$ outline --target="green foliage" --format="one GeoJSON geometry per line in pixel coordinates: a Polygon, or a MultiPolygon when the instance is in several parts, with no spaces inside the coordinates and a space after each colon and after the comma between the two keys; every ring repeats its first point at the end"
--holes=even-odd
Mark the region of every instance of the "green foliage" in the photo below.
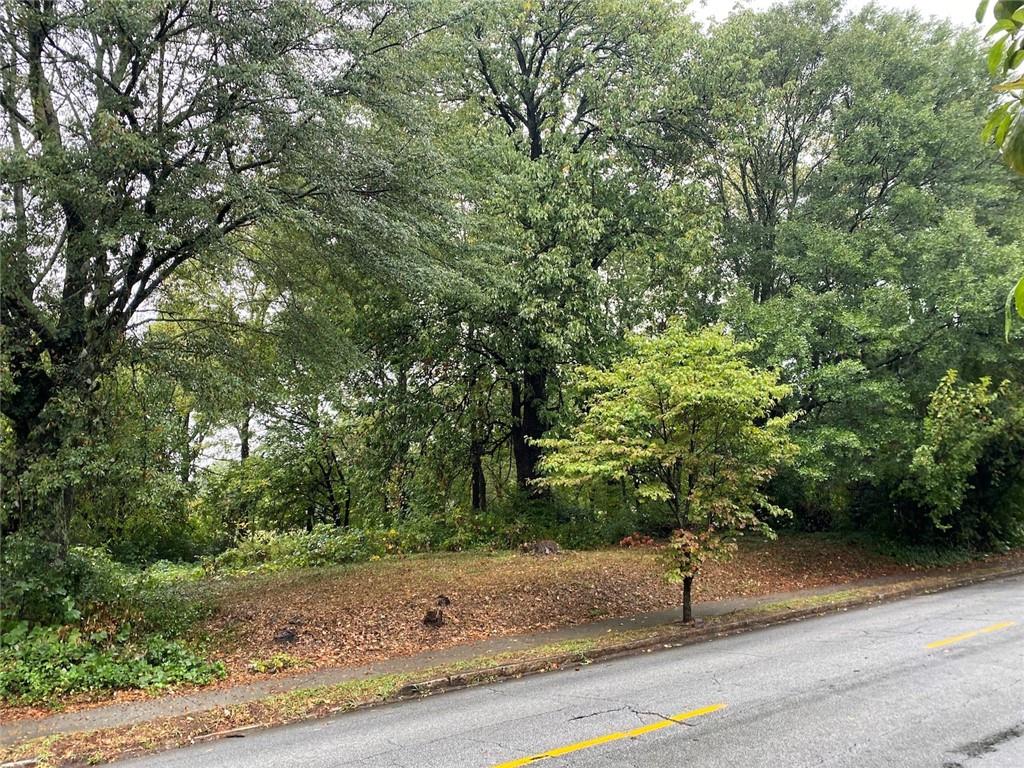
{"type": "Polygon", "coordinates": [[[1024,317],[1024,278],[1021,278],[1010,291],[1007,296],[1005,310],[1005,316],[1004,333],[1007,341],[1010,342],[1013,324],[1013,313],[1016,312],[1018,316],[1024,317]]]}
{"type": "Polygon", "coordinates": [[[57,557],[54,544],[20,534],[4,537],[0,557],[0,699],[16,704],[51,703],[66,695],[132,688],[163,688],[180,684],[205,684],[227,673],[220,662],[210,663],[180,638],[209,610],[205,600],[190,586],[203,571],[162,562],[144,570],[134,570],[112,560],[104,550],[73,546],[64,558],[57,557]]]}
{"type": "MultiPolygon", "coordinates": [[[[998,82],[994,87],[997,97],[989,111],[989,118],[981,135],[986,142],[992,141],[1000,151],[1005,162],[1018,173],[1024,174],[1024,3],[1019,0],[997,0],[992,6],[993,23],[984,37],[992,40],[986,59],[990,76],[998,82]]],[[[1007,296],[1005,318],[1005,334],[1008,341],[1011,334],[1013,311],[1024,318],[1024,278],[1021,279],[1007,296]]],[[[981,0],[977,10],[977,21],[983,23],[991,0],[981,0]]]]}
{"type": "Polygon", "coordinates": [[[1007,395],[1008,381],[993,390],[991,380],[986,378],[974,383],[959,386],[957,373],[951,370],[940,382],[932,397],[924,423],[923,443],[915,452],[911,463],[908,484],[915,494],[929,507],[932,523],[938,530],[949,530],[948,519],[960,509],[969,490],[968,480],[974,473],[988,443],[1007,427],[1005,419],[996,417],[993,408],[999,398],[1007,395]]]}
{"type": "Polygon", "coordinates": [[[797,451],[787,433],[794,416],[775,417],[771,412],[791,390],[778,382],[777,374],[752,368],[742,357],[751,350],[716,328],[690,333],[681,322],[673,322],[659,337],[633,337],[629,354],[607,369],[582,369],[579,386],[584,401],[582,419],[563,436],[540,442],[547,452],[543,462],[547,484],[553,488],[584,486],[607,480],[625,483],[641,502],[663,503],[679,531],[673,539],[673,572],[692,577],[706,558],[726,551],[729,538],[746,529],[769,531],[764,516],[783,513],[765,494],[763,487],[780,465],[792,459],[797,451]]]}
{"type": "Polygon", "coordinates": [[[55,703],[62,696],[125,689],[161,689],[184,684],[203,685],[226,675],[226,669],[221,662],[209,662],[180,642],[152,634],[143,641],[132,641],[125,630],[112,637],[105,631],[85,633],[74,627],[36,627],[29,630],[27,622],[19,622],[0,636],[0,699],[13,704],[55,703]]]}
{"type": "Polygon", "coordinates": [[[50,626],[79,623],[129,625],[139,634],[156,633],[176,635],[191,627],[207,610],[205,603],[189,586],[200,575],[195,568],[159,563],[147,569],[134,569],[112,560],[105,551],[86,547],[73,547],[63,559],[58,557],[54,544],[22,534],[4,537],[0,554],[0,628],[23,621],[33,626],[50,626]]]}
{"type": "MultiPolygon", "coordinates": [[[[422,204],[433,212],[433,196],[421,196],[418,186],[431,176],[430,109],[416,98],[414,43],[424,35],[418,10],[356,2],[335,9],[302,0],[232,0],[221,5],[187,1],[172,9],[154,0],[135,2],[84,2],[72,12],[57,4],[3,4],[3,79],[4,133],[0,164],[13,224],[0,233],[4,278],[0,287],[6,370],[1,412],[15,434],[14,464],[5,464],[5,501],[11,523],[30,525],[67,548],[76,511],[76,493],[91,486],[81,452],[87,448],[98,413],[97,383],[124,361],[161,289],[191,262],[217,263],[260,221],[293,228],[318,241],[317,270],[359,254],[372,262],[415,251],[409,243],[429,218],[410,214],[422,204]]],[[[290,270],[287,255],[275,254],[282,274],[290,270]]],[[[195,318],[176,318],[188,328],[195,318]]]]}
{"type": "Polygon", "coordinates": [[[913,454],[904,488],[907,497],[923,507],[934,530],[947,536],[949,543],[963,547],[975,548],[1024,542],[1024,521],[1020,516],[1024,494],[1024,476],[1014,458],[1020,454],[1024,431],[1024,409],[1017,394],[1006,381],[995,388],[988,377],[973,383],[960,383],[956,371],[950,371],[940,382],[931,399],[924,422],[922,442],[913,454]]]}
{"type": "Polygon", "coordinates": [[[400,539],[397,531],[387,531],[337,528],[321,523],[310,532],[298,531],[279,533],[260,531],[243,540],[235,547],[224,551],[212,560],[214,570],[236,571],[241,570],[270,570],[319,567],[366,561],[400,551],[400,539]]]}
{"type": "Polygon", "coordinates": [[[296,523],[294,505],[289,505],[279,495],[279,466],[261,456],[252,456],[244,461],[227,463],[210,469],[204,476],[201,489],[192,507],[201,527],[221,549],[231,546],[247,534],[261,529],[296,523]]]}
{"type": "Polygon", "coordinates": [[[184,607],[198,561],[218,571],[344,564],[396,552],[507,546],[546,537],[572,548],[611,544],[634,532],[667,536],[677,576],[698,571],[703,558],[728,553],[732,530],[762,527],[766,512],[792,508],[797,529],[857,529],[899,545],[967,550],[1016,541],[1022,518],[1016,396],[1024,350],[1006,346],[999,306],[1024,311],[1024,282],[1007,298],[1005,276],[1022,274],[1020,178],[996,163],[979,163],[978,131],[984,118],[1010,164],[1020,122],[1021,4],[996,2],[991,67],[1001,86],[994,109],[975,34],[873,6],[847,13],[836,0],[796,0],[760,11],[743,9],[703,31],[676,1],[349,3],[341,13],[303,1],[184,3],[179,21],[164,26],[165,3],[84,3],[81,17],[6,7],[5,142],[0,157],[13,225],[0,234],[3,265],[0,451],[4,618],[46,626],[130,621],[136,633],[174,634],[195,615],[184,607]],[[966,381],[1012,382],[1005,390],[935,385],[951,367],[966,381]],[[30,85],[29,72],[41,72],[54,104],[30,85]],[[656,395],[677,400],[659,411],[656,395]]]}
{"type": "Polygon", "coordinates": [[[902,518],[899,494],[935,382],[952,366],[971,377],[1018,378],[1021,356],[1003,345],[1001,323],[993,311],[1006,297],[1006,276],[1022,269],[1019,236],[1005,226],[1024,215],[1013,174],[978,162],[978,126],[987,107],[985,73],[978,64],[975,36],[940,22],[932,26],[876,7],[845,15],[835,2],[807,0],[768,9],[736,12],[697,46],[698,64],[677,85],[676,104],[696,97],[701,108],[665,124],[679,163],[702,174],[723,210],[720,269],[734,278],[704,306],[700,319],[725,321],[739,339],[754,343],[753,361],[777,369],[795,391],[783,408],[801,411],[792,431],[802,450],[796,463],[772,483],[774,501],[795,511],[795,525],[806,528],[865,527],[903,537],[911,529],[902,518]]]}
{"type": "MultiPolygon", "coordinates": [[[[986,39],[992,39],[987,58],[988,73],[998,81],[994,88],[999,97],[990,110],[990,116],[983,135],[986,141],[993,141],[1000,150],[1007,164],[1019,173],[1024,173],[1024,3],[1019,0],[997,0],[992,6],[992,17],[993,23],[986,33],[986,39]]],[[[991,0],[984,0],[978,5],[977,20],[983,22],[991,0]]]]}

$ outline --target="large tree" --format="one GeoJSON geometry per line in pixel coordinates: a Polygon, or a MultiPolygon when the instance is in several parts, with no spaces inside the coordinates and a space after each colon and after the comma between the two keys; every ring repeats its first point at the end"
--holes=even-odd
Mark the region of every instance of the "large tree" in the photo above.
{"type": "MultiPolygon", "coordinates": [[[[8,477],[8,527],[39,522],[63,545],[75,498],[72,475],[52,493],[35,494],[23,474],[43,460],[49,474],[62,472],[59,461],[75,462],[81,437],[89,431],[89,401],[167,279],[191,259],[211,255],[259,220],[306,211],[305,222],[332,212],[363,208],[362,220],[371,222],[399,196],[400,171],[386,127],[392,106],[384,78],[391,58],[415,32],[405,16],[387,5],[357,1],[331,4],[326,14],[316,4],[292,0],[143,1],[124,3],[96,0],[24,0],[4,4],[1,18],[3,57],[0,121],[4,138],[0,158],[4,194],[2,318],[8,377],[3,394],[3,413],[12,430],[17,460],[8,477]]],[[[344,230],[327,243],[328,248],[346,241],[344,230]]]]}
{"type": "Polygon", "coordinates": [[[452,47],[461,65],[450,93],[461,102],[462,135],[471,151],[463,155],[486,182],[468,190],[470,249],[487,265],[478,302],[462,302],[471,336],[464,343],[491,363],[495,378],[508,388],[508,434],[520,491],[536,495],[540,450],[536,442],[550,425],[561,365],[599,356],[607,338],[623,332],[615,327],[617,308],[608,287],[616,263],[627,253],[640,260],[660,247],[663,260],[680,251],[674,236],[688,223],[674,189],[643,157],[649,109],[657,89],[672,75],[690,24],[673,3],[597,2],[593,0],[556,0],[547,3],[480,3],[452,31],[452,47]]]}
{"type": "Polygon", "coordinates": [[[984,72],[977,61],[975,37],[945,24],[923,29],[917,19],[872,8],[850,15],[832,0],[804,0],[758,12],[741,10],[713,30],[696,54],[698,62],[659,116],[682,161],[703,177],[722,208],[722,295],[705,309],[706,317],[725,319],[741,338],[757,339],[760,361],[780,368],[795,394],[786,406],[801,411],[795,434],[804,445],[798,477],[788,476],[775,487],[807,525],[830,525],[851,515],[893,515],[890,497],[906,472],[931,392],[948,367],[960,367],[965,376],[1009,376],[1019,361],[1002,347],[999,308],[1005,293],[1005,275],[1020,263],[1013,223],[1021,212],[1019,202],[1010,202],[1014,215],[1006,215],[1014,178],[979,161],[977,136],[985,112],[984,72]]]}

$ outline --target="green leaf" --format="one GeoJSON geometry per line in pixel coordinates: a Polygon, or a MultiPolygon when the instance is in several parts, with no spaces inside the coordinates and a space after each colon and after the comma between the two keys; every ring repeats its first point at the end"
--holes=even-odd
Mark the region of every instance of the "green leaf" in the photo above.
{"type": "Polygon", "coordinates": [[[1024,24],[1024,7],[1017,9],[1011,17],[1013,21],[1024,24]]]}
{"type": "Polygon", "coordinates": [[[985,37],[987,38],[1001,31],[1012,32],[1016,32],[1016,25],[1011,19],[1003,19],[998,21],[986,32],[985,37]]]}
{"type": "Polygon", "coordinates": [[[1004,327],[1006,340],[1009,341],[1013,323],[1013,314],[1015,309],[1018,316],[1024,318],[1024,278],[1023,276],[1010,291],[1007,296],[1005,308],[1005,312],[1004,327]]]}
{"type": "Polygon", "coordinates": [[[976,10],[976,20],[979,24],[983,21],[989,4],[989,0],[981,0],[976,10]]]}
{"type": "Polygon", "coordinates": [[[1009,40],[1009,36],[1004,36],[990,48],[987,58],[987,64],[990,75],[995,75],[999,66],[1002,61],[1007,41],[1009,40]]]}
{"type": "Polygon", "coordinates": [[[982,141],[986,143],[991,140],[995,131],[1007,114],[1008,110],[1008,105],[1003,105],[993,110],[988,119],[982,133],[982,141]]]}
{"type": "Polygon", "coordinates": [[[1013,121],[1012,117],[1008,112],[1005,113],[994,134],[994,140],[997,146],[1002,147],[1008,131],[1013,121]]]}
{"type": "Polygon", "coordinates": [[[1013,324],[1013,311],[1014,299],[1016,288],[1012,288],[1009,292],[1006,299],[1004,315],[1004,330],[1005,340],[1009,343],[1013,324]]]}
{"type": "Polygon", "coordinates": [[[1007,127],[1009,135],[1004,135],[1004,140],[999,143],[1005,161],[1018,173],[1024,174],[1024,111],[1020,111],[1007,127]]]}

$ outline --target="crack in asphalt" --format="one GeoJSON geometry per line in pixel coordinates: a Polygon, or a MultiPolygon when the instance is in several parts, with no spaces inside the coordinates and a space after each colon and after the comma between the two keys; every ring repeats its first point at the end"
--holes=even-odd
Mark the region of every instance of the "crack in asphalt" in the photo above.
{"type": "Polygon", "coordinates": [[[568,722],[571,722],[601,715],[628,710],[632,710],[632,708],[627,705],[616,708],[604,710],[576,716],[569,718],[568,722]]]}
{"type": "Polygon", "coordinates": [[[642,710],[627,704],[619,707],[587,713],[569,718],[568,722],[572,722],[611,713],[627,711],[634,715],[643,722],[643,717],[652,717],[688,727],[692,727],[696,724],[683,720],[679,720],[655,711],[642,710]]]}
{"type": "Polygon", "coordinates": [[[638,710],[630,708],[633,713],[638,716],[645,716],[654,717],[680,725],[683,725],[689,727],[695,727],[696,724],[688,721],[678,720],[674,718],[657,712],[638,710]]]}

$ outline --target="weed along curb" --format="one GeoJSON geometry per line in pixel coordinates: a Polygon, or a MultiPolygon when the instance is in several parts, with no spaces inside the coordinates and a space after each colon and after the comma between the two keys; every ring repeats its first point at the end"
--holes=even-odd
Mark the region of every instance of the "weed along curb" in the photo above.
{"type": "Polygon", "coordinates": [[[742,611],[711,618],[693,627],[672,623],[591,638],[573,650],[553,650],[558,644],[517,651],[510,661],[502,661],[506,654],[497,655],[491,665],[485,656],[465,663],[397,675],[383,675],[335,685],[301,688],[226,708],[212,708],[132,724],[28,738],[0,747],[0,768],[27,768],[92,764],[226,738],[242,738],[261,729],[440,694],[449,691],[698,643],[818,616],[940,592],[992,580],[1024,575],[1024,565],[954,576],[932,576],[880,586],[861,586],[847,590],[796,598],[783,602],[767,602],[742,611]]]}

